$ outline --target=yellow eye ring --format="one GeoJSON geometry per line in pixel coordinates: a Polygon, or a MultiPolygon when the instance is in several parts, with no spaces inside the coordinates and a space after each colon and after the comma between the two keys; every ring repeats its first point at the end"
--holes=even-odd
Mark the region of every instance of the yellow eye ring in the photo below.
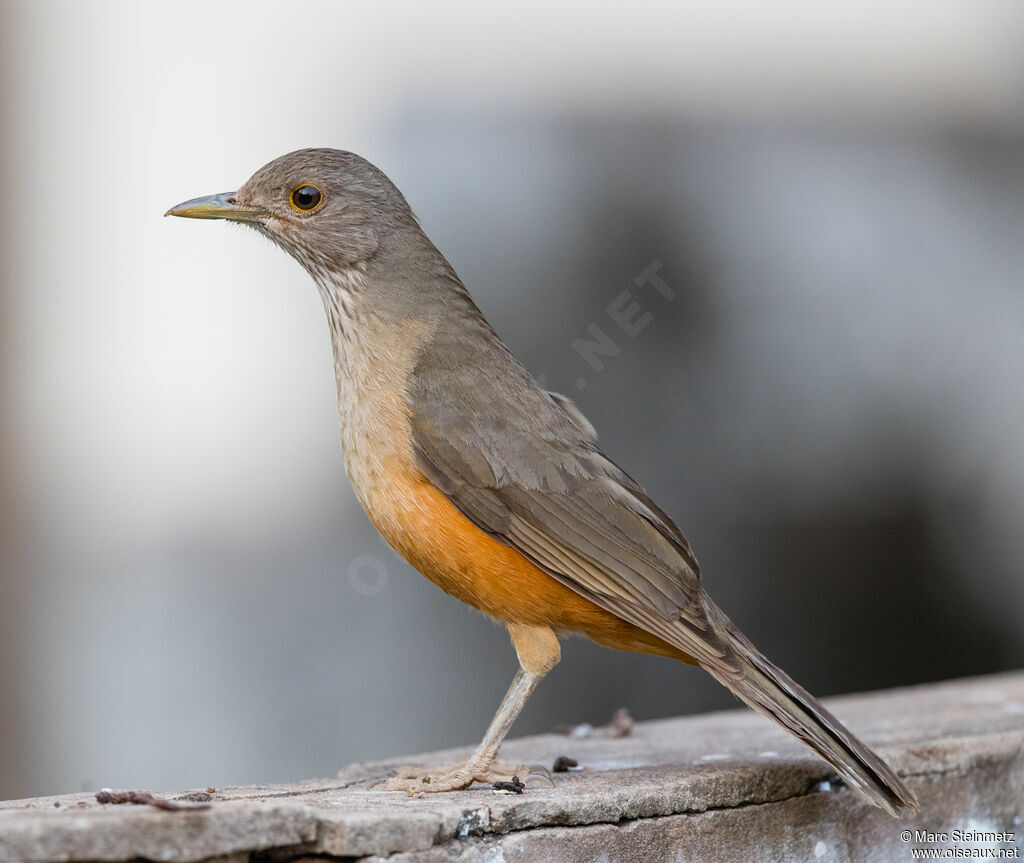
{"type": "Polygon", "coordinates": [[[323,197],[321,190],[317,186],[310,184],[303,184],[292,191],[289,197],[289,201],[292,207],[301,212],[310,212],[314,210],[322,203],[323,197]]]}

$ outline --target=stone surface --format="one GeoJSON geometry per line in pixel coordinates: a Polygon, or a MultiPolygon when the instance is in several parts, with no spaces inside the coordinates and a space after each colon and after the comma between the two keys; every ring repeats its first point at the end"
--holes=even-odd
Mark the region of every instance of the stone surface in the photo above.
{"type": "Polygon", "coordinates": [[[145,806],[99,804],[92,793],[0,803],[0,861],[218,861],[222,863],[260,863],[265,860],[386,859],[394,863],[501,861],[793,861],[876,861],[913,859],[913,848],[966,849],[965,856],[1000,848],[1019,859],[1024,845],[1024,672],[829,700],[829,707],[906,776],[923,804],[920,815],[900,822],[862,802],[852,791],[831,781],[830,768],[761,717],[743,710],[637,724],[631,736],[573,738],[553,734],[508,741],[502,760],[550,765],[562,754],[576,759],[584,769],[554,776],[555,787],[532,781],[524,795],[503,796],[484,788],[416,800],[368,786],[402,764],[444,764],[466,756],[467,749],[346,767],[333,779],[160,795],[169,799],[210,799],[209,809],[168,812],[145,806]],[[1012,838],[992,844],[974,834],[981,831],[1012,833],[1012,838]],[[914,839],[914,830],[951,834],[947,839],[914,839]],[[952,836],[953,830],[974,831],[965,839],[952,836]]]}

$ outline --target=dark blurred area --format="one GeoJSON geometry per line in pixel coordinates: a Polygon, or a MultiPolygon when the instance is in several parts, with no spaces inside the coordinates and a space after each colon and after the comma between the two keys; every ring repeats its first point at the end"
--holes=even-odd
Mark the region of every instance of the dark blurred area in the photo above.
{"type": "MultiPolygon", "coordinates": [[[[982,3],[944,34],[946,54],[963,60],[963,82],[999,81],[988,104],[951,89],[948,104],[915,71],[896,103],[882,78],[849,100],[842,75],[759,99],[733,99],[713,75],[667,100],[650,83],[681,80],[698,60],[662,54],[656,74],[637,70],[636,89],[600,95],[602,44],[566,49],[596,80],[552,96],[545,81],[529,82],[507,103],[445,74],[460,55],[425,69],[410,55],[370,110],[346,89],[342,70],[317,80],[331,117],[296,110],[313,127],[253,137],[294,117],[276,107],[194,139],[218,100],[244,92],[215,78],[215,93],[156,71],[169,48],[161,17],[109,3],[95,28],[76,36],[94,62],[107,43],[99,24],[126,19],[136,54],[155,54],[126,92],[127,156],[101,108],[67,120],[13,121],[57,108],[73,89],[62,72],[41,85],[20,60],[43,35],[75,26],[6,4],[4,168],[8,189],[35,189],[33,167],[64,152],[104,153],[99,163],[71,156],[54,170],[92,216],[43,219],[5,205],[0,362],[0,513],[0,797],[102,787],[204,786],[327,775],[343,763],[477,741],[516,665],[505,631],[440,593],[388,550],[353,501],[338,454],[327,331],[311,283],[286,256],[241,232],[154,220],[171,203],[239,183],[262,162],[294,146],[327,144],[357,150],[391,175],[500,334],[546,387],[569,395],[597,427],[602,445],[682,527],[700,559],[708,592],[767,655],[819,696],[1008,670],[1024,663],[1024,99],[1018,57],[996,61],[1024,28],[1013,6],[982,3]],[[46,256],[64,236],[71,254],[46,256]]],[[[515,727],[515,735],[606,718],[623,704],[640,720],[735,705],[734,699],[703,673],[664,660],[619,654],[574,639],[515,727]]],[[[271,45],[277,27],[246,25],[251,48],[271,45]]],[[[780,42],[764,61],[769,65],[799,64],[780,42]]],[[[208,31],[234,24],[228,11],[208,31]]]]}

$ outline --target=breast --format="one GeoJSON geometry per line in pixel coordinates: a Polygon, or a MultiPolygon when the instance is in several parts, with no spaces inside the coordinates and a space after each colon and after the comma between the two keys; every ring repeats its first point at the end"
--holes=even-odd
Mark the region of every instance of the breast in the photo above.
{"type": "Polygon", "coordinates": [[[501,621],[548,626],[560,633],[579,632],[608,647],[664,655],[688,661],[687,657],[660,639],[608,612],[534,565],[515,549],[486,534],[464,516],[416,466],[411,446],[410,411],[404,391],[425,338],[412,326],[403,330],[402,339],[394,338],[394,328],[378,325],[370,317],[333,326],[342,451],[351,484],[368,517],[391,547],[423,575],[447,593],[501,621]]]}
{"type": "Polygon", "coordinates": [[[339,382],[342,445],[347,472],[355,492],[369,518],[391,547],[418,571],[445,592],[500,621],[548,626],[560,633],[579,632],[608,647],[669,656],[689,662],[689,658],[655,636],[613,615],[546,573],[513,548],[488,535],[466,518],[416,466],[410,443],[409,411],[402,388],[366,370],[360,378],[351,369],[339,382]]]}
{"type": "Polygon", "coordinates": [[[375,524],[389,508],[389,488],[415,470],[409,444],[409,409],[405,399],[404,384],[415,363],[415,351],[409,341],[388,337],[387,329],[371,319],[362,318],[357,321],[346,321],[343,329],[331,326],[334,346],[341,445],[347,473],[357,497],[375,524]]]}

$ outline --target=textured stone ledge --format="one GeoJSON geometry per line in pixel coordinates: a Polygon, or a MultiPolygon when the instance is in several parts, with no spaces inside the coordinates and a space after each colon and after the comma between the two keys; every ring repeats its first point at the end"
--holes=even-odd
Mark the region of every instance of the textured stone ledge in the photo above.
{"type": "Polygon", "coordinates": [[[215,861],[227,863],[344,858],[413,863],[496,861],[773,861],[780,860],[873,861],[913,859],[913,848],[1003,848],[1024,857],[1024,672],[828,700],[829,707],[906,776],[920,799],[922,812],[912,820],[898,821],[863,803],[854,793],[830,780],[829,768],[762,718],[743,710],[637,724],[631,736],[618,738],[547,735],[508,741],[503,760],[547,764],[566,754],[585,769],[555,775],[555,788],[532,782],[524,795],[499,796],[486,787],[418,800],[366,787],[401,763],[452,763],[469,750],[455,750],[393,761],[349,766],[332,779],[160,795],[171,800],[210,799],[204,810],[167,812],[148,806],[99,804],[91,793],[0,803],[0,861],[215,861]],[[903,841],[901,831],[917,829],[950,834],[955,830],[1012,832],[1009,842],[903,841]]]}

